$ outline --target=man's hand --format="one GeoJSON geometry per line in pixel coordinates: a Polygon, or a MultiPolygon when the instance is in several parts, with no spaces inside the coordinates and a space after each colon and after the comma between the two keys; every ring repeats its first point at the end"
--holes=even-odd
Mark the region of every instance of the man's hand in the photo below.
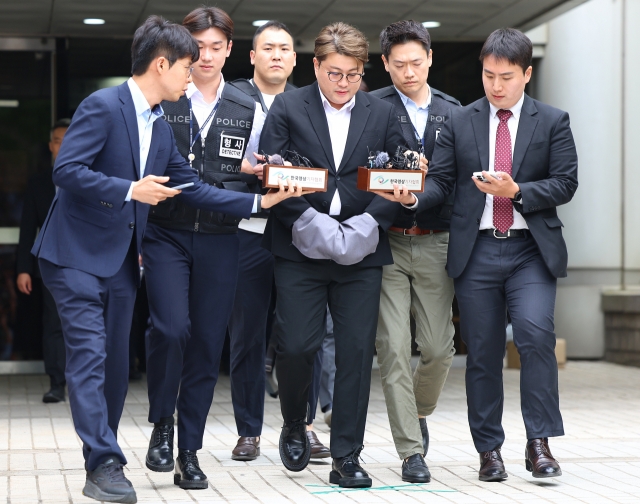
{"type": "Polygon", "coordinates": [[[398,184],[394,183],[393,185],[394,189],[394,193],[390,193],[381,191],[370,191],[385,199],[393,202],[397,202],[407,206],[412,206],[418,201],[415,195],[409,191],[406,185],[399,186],[398,184]]]}
{"type": "Polygon", "coordinates": [[[17,284],[18,290],[24,294],[29,295],[32,291],[32,280],[30,274],[26,273],[20,273],[17,277],[17,284]]]}
{"type": "Polygon", "coordinates": [[[133,183],[133,189],[131,197],[134,200],[152,205],[155,205],[162,201],[175,196],[181,193],[181,191],[165,187],[163,184],[169,181],[169,177],[164,176],[160,177],[152,175],[148,175],[140,180],[133,183]]]}
{"type": "Polygon", "coordinates": [[[316,191],[303,191],[302,186],[289,180],[287,186],[285,186],[283,181],[279,179],[279,190],[277,191],[271,189],[266,195],[262,196],[261,207],[265,209],[269,208],[288,198],[301,196],[315,192],[316,191]]]}
{"type": "Polygon", "coordinates": [[[494,178],[489,172],[483,171],[482,173],[484,177],[488,182],[482,182],[473,177],[472,178],[477,188],[484,193],[500,197],[513,198],[519,190],[519,186],[514,181],[510,175],[504,172],[495,172],[495,174],[499,179],[494,178]]]}

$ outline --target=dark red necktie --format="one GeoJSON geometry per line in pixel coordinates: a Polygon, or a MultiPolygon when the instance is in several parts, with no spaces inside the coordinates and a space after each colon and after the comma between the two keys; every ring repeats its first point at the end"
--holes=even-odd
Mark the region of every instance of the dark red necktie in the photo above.
{"type": "MultiPolygon", "coordinates": [[[[508,121],[512,114],[511,110],[505,110],[501,109],[496,113],[500,121],[497,129],[496,138],[494,170],[507,173],[511,176],[512,170],[512,147],[510,133],[508,126],[508,121]]],[[[493,225],[500,232],[505,233],[513,224],[513,204],[510,198],[493,196],[493,225]]]]}

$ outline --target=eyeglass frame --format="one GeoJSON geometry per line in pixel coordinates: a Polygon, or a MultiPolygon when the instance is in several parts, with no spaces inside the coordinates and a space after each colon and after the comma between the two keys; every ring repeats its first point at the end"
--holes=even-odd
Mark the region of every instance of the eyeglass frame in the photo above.
{"type": "Polygon", "coordinates": [[[353,84],[360,82],[365,74],[364,72],[360,73],[342,74],[344,73],[338,72],[332,72],[326,71],[328,78],[330,82],[337,83],[342,81],[342,79],[346,77],[348,83],[353,84]],[[354,81],[349,80],[349,76],[359,76],[358,80],[354,81]],[[340,75],[340,78],[337,80],[332,80],[331,76],[336,75],[334,76],[340,75]]]}

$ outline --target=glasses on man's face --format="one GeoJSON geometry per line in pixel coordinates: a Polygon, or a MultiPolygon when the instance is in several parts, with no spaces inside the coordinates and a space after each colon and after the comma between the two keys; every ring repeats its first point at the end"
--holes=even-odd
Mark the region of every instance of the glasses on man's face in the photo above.
{"type": "Polygon", "coordinates": [[[328,77],[331,82],[339,82],[346,77],[348,83],[357,83],[361,80],[365,73],[355,73],[345,74],[338,72],[331,72],[327,72],[328,77]]]}
{"type": "Polygon", "coordinates": [[[186,76],[189,77],[191,76],[193,71],[193,67],[189,65],[186,66],[181,64],[186,71],[186,76]]]}

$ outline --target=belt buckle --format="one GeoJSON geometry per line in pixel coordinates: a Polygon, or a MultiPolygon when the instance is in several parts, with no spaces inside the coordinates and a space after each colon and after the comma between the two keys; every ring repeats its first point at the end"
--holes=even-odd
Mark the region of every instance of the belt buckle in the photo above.
{"type": "Polygon", "coordinates": [[[498,236],[496,235],[496,231],[498,231],[495,227],[493,230],[493,234],[496,239],[504,239],[508,238],[510,234],[510,230],[507,231],[506,236],[498,236]]]}
{"type": "Polygon", "coordinates": [[[412,236],[411,234],[407,234],[407,231],[411,229],[404,228],[403,231],[403,236],[412,236]]]}

